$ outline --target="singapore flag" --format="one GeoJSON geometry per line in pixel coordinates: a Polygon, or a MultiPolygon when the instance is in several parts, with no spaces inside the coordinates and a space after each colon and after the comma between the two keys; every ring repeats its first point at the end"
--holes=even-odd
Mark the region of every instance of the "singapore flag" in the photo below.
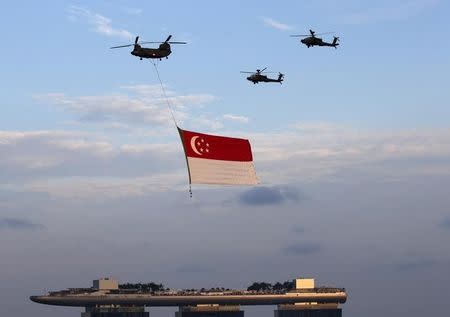
{"type": "Polygon", "coordinates": [[[206,184],[252,185],[257,184],[258,181],[253,163],[251,148],[249,141],[245,139],[234,138],[205,134],[178,129],[181,137],[187,161],[190,181],[191,183],[206,184]]]}

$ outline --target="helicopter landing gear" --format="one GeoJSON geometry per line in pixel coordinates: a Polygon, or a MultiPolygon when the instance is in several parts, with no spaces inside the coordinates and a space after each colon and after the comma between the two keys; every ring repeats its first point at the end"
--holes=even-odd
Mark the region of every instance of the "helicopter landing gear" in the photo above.
{"type": "Polygon", "coordinates": [[[141,58],[140,56],[140,60],[143,60],[142,56],[141,58]]]}

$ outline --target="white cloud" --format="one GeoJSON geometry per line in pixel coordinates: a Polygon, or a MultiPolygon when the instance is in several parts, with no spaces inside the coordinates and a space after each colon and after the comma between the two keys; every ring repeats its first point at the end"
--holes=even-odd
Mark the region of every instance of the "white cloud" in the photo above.
{"type": "Polygon", "coordinates": [[[268,17],[263,17],[262,19],[265,25],[266,25],[275,29],[284,31],[291,30],[292,28],[292,27],[286,24],[280,22],[268,17]]]}
{"type": "Polygon", "coordinates": [[[119,37],[125,39],[132,39],[133,35],[128,31],[124,29],[117,29],[112,26],[112,20],[102,15],[93,12],[85,8],[80,7],[76,6],[70,6],[68,10],[69,12],[69,18],[72,20],[76,20],[82,18],[90,24],[94,26],[94,31],[101,34],[112,37],[119,37]]]}
{"type": "Polygon", "coordinates": [[[249,118],[244,116],[240,116],[231,114],[224,114],[223,117],[224,119],[241,123],[247,123],[249,122],[249,118]]]}
{"type": "MultiPolygon", "coordinates": [[[[78,116],[78,120],[85,123],[111,123],[124,129],[126,125],[133,126],[137,124],[159,126],[167,126],[172,124],[171,117],[166,100],[162,95],[160,85],[134,85],[130,86],[122,86],[120,93],[101,95],[70,97],[62,93],[50,93],[34,96],[34,99],[40,102],[54,105],[70,111],[74,113],[78,116]]],[[[166,89],[169,103],[174,109],[176,119],[180,121],[193,120],[198,121],[197,118],[190,118],[186,108],[196,106],[203,106],[214,101],[217,98],[208,94],[193,94],[181,95],[166,89]]],[[[217,126],[216,120],[211,120],[203,119],[200,123],[207,126],[217,126]]]]}

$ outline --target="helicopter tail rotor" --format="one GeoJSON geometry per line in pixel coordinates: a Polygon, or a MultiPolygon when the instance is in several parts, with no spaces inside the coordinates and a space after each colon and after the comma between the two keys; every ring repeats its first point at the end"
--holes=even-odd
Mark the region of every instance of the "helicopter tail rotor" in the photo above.
{"type": "Polygon", "coordinates": [[[339,44],[338,41],[339,43],[339,37],[337,37],[335,36],[332,43],[332,46],[336,49],[339,44]]]}

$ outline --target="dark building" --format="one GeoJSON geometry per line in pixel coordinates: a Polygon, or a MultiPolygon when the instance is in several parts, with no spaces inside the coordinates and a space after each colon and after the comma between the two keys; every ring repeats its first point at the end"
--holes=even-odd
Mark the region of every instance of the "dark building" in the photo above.
{"type": "Polygon", "coordinates": [[[176,312],[175,317],[244,317],[244,311],[242,311],[238,305],[199,305],[195,306],[190,306],[180,307],[178,312],[176,312]]]}
{"type": "Polygon", "coordinates": [[[274,317],[342,317],[342,309],[337,307],[337,305],[333,304],[315,304],[311,305],[305,304],[307,305],[279,305],[278,309],[274,313],[274,317]]]}
{"type": "Polygon", "coordinates": [[[81,317],[149,317],[149,312],[145,312],[145,307],[130,307],[122,306],[120,307],[86,307],[86,312],[81,313],[81,317]]]}

